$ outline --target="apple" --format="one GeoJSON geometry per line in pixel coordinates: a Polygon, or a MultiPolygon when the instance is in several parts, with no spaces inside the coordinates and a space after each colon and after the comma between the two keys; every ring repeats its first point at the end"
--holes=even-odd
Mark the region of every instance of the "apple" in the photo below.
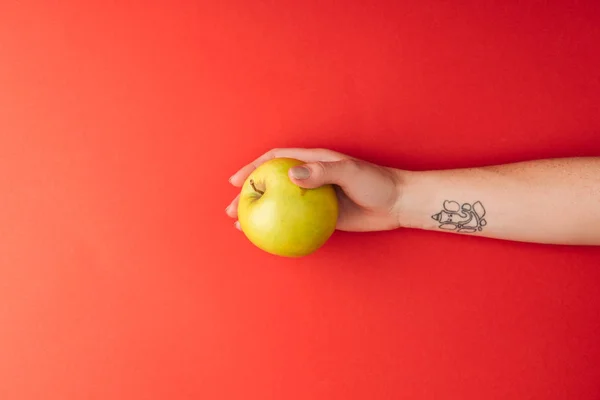
{"type": "Polygon", "coordinates": [[[325,244],[335,230],[338,216],[338,202],[334,187],[328,184],[314,189],[302,188],[292,182],[288,175],[289,169],[295,166],[305,164],[301,161],[289,158],[276,158],[263,163],[251,173],[242,186],[238,208],[238,218],[241,229],[249,241],[262,250],[275,255],[287,257],[301,257],[313,253],[325,244]]]}

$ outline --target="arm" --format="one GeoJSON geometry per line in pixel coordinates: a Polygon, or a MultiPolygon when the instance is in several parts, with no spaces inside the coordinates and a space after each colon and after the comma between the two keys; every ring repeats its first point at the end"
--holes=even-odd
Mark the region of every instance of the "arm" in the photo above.
{"type": "MultiPolygon", "coordinates": [[[[236,172],[229,181],[239,188],[254,169],[267,160],[279,157],[290,157],[305,161],[304,165],[290,169],[289,175],[293,182],[304,188],[315,188],[325,184],[337,185],[340,211],[336,229],[348,231],[372,231],[402,228],[413,228],[518,241],[553,244],[600,245],[600,157],[549,159],[475,168],[429,171],[408,171],[380,166],[343,154],[325,149],[284,148],[271,150],[236,172]]],[[[226,213],[233,218],[237,218],[237,197],[227,208],[226,213]]]]}
{"type": "Polygon", "coordinates": [[[600,245],[600,157],[592,158],[571,158],[543,160],[477,168],[416,172],[395,170],[401,187],[397,207],[400,227],[405,227],[481,236],[500,239],[553,244],[600,245]]]}

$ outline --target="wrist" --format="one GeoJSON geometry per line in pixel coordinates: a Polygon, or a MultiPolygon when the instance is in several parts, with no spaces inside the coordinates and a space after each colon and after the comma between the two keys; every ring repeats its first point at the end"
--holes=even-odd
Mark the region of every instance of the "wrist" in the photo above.
{"type": "Polygon", "coordinates": [[[427,196],[423,195],[426,186],[424,182],[424,176],[422,172],[411,171],[396,169],[393,171],[395,178],[397,195],[394,207],[394,216],[396,219],[396,225],[400,228],[408,228],[423,229],[427,228],[426,223],[422,217],[428,213],[427,196]]]}

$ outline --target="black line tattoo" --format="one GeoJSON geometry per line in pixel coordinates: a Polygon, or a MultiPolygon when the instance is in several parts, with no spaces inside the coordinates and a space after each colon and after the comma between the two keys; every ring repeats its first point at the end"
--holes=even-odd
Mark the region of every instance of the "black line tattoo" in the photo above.
{"type": "Polygon", "coordinates": [[[450,230],[465,233],[473,233],[478,231],[482,231],[483,227],[487,225],[487,222],[484,218],[486,211],[479,200],[472,204],[466,203],[461,205],[454,201],[444,201],[443,206],[443,210],[438,213],[431,216],[432,218],[440,223],[439,228],[446,230],[450,230]]]}

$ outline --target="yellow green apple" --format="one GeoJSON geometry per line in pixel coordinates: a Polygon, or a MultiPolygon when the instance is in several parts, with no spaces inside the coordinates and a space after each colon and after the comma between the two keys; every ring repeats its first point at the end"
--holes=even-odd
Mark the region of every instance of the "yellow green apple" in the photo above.
{"type": "Polygon", "coordinates": [[[338,202],[334,187],[328,184],[314,189],[302,188],[291,181],[288,174],[290,168],[304,163],[298,160],[289,158],[276,158],[263,163],[251,173],[242,186],[238,208],[238,218],[241,229],[250,242],[262,250],[275,255],[289,257],[299,257],[311,254],[324,245],[335,230],[338,214],[338,202]]]}

